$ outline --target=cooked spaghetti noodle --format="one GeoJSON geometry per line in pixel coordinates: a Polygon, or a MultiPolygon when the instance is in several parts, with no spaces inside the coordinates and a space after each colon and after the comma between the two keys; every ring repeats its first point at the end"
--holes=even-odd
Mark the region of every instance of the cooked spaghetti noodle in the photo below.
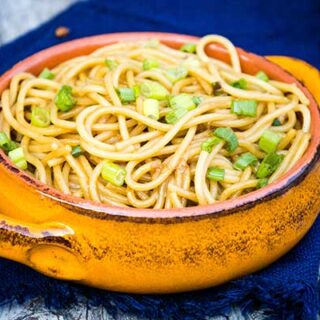
{"type": "Polygon", "coordinates": [[[301,158],[308,146],[310,138],[310,113],[308,107],[309,101],[296,85],[272,80],[262,71],[255,75],[243,74],[237,51],[230,41],[220,36],[209,35],[192,44],[186,44],[178,51],[154,40],[139,42],[121,42],[103,47],[88,55],[65,61],[51,70],[46,69],[38,76],[27,73],[16,74],[12,79],[9,88],[2,93],[0,120],[1,134],[0,145],[14,163],[42,182],[67,194],[116,206],[128,206],[138,208],[176,208],[198,205],[203,205],[238,197],[276,180],[288,171],[301,158]],[[210,42],[224,46],[230,55],[231,65],[207,56],[205,49],[210,42]]]}

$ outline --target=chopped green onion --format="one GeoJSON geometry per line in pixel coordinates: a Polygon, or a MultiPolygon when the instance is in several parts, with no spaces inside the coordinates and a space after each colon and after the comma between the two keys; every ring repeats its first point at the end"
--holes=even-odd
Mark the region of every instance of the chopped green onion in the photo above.
{"type": "Polygon", "coordinates": [[[220,82],[217,81],[212,83],[213,91],[213,95],[215,96],[219,96],[223,94],[224,92],[221,86],[220,82]]]}
{"type": "Polygon", "coordinates": [[[145,43],[145,47],[152,48],[158,48],[160,44],[160,41],[157,39],[150,39],[145,43]]]}
{"type": "Polygon", "coordinates": [[[194,96],[192,99],[195,105],[197,106],[203,101],[203,97],[200,97],[194,96]]]}
{"type": "Polygon", "coordinates": [[[15,142],[9,139],[5,132],[1,131],[3,132],[0,132],[0,148],[7,153],[17,148],[18,148],[18,144],[15,142]]]}
{"type": "Polygon", "coordinates": [[[259,166],[257,172],[257,177],[260,178],[265,178],[269,176],[274,172],[275,172],[278,167],[282,161],[284,157],[283,155],[280,155],[276,153],[270,153],[265,157],[259,166]]]}
{"type": "Polygon", "coordinates": [[[9,152],[8,155],[11,161],[19,168],[23,170],[27,169],[27,163],[22,147],[19,147],[9,152]]]}
{"type": "Polygon", "coordinates": [[[260,138],[259,143],[259,147],[264,151],[268,153],[272,153],[272,152],[276,151],[278,145],[281,139],[281,136],[274,132],[270,130],[265,130],[260,138]]]}
{"type": "Polygon", "coordinates": [[[238,146],[238,141],[237,137],[231,128],[218,128],[214,131],[214,135],[215,135],[220,138],[227,142],[227,151],[229,151],[231,153],[235,151],[238,146]]]}
{"type": "Polygon", "coordinates": [[[22,170],[26,170],[28,168],[28,164],[26,160],[25,159],[15,162],[15,165],[22,170]]]}
{"type": "Polygon", "coordinates": [[[187,68],[192,67],[196,67],[194,68],[200,67],[201,63],[200,63],[199,59],[194,56],[189,56],[187,59],[182,62],[182,66],[186,67],[187,68]]]}
{"type": "Polygon", "coordinates": [[[6,145],[10,142],[10,140],[5,132],[1,131],[3,132],[0,132],[0,146],[2,147],[6,145]]]}
{"type": "Polygon", "coordinates": [[[185,93],[183,93],[178,95],[177,95],[169,99],[169,103],[172,109],[173,108],[183,108],[187,110],[188,111],[195,109],[196,105],[196,104],[194,101],[193,97],[185,93]]]}
{"type": "Polygon", "coordinates": [[[261,188],[267,185],[268,183],[268,178],[261,178],[263,179],[259,179],[257,186],[257,189],[261,188]]]}
{"type": "Polygon", "coordinates": [[[265,72],[261,71],[259,71],[256,75],[257,78],[266,82],[270,81],[269,80],[269,78],[265,72]]]}
{"type": "Polygon", "coordinates": [[[181,51],[189,53],[195,53],[196,51],[196,44],[192,43],[187,43],[183,45],[180,49],[180,51],[181,51]]]}
{"type": "Polygon", "coordinates": [[[234,168],[239,170],[243,170],[249,166],[253,164],[257,163],[258,159],[254,155],[249,152],[242,154],[235,162],[233,165],[234,168]]]}
{"type": "Polygon", "coordinates": [[[72,150],[71,155],[75,158],[76,158],[84,154],[84,150],[82,149],[80,145],[79,145],[72,147],[72,150]]]}
{"type": "Polygon", "coordinates": [[[232,113],[234,113],[238,115],[253,117],[255,117],[257,113],[257,101],[255,100],[233,100],[231,104],[231,109],[232,113]]]}
{"type": "Polygon", "coordinates": [[[141,84],[140,87],[141,94],[147,98],[157,99],[158,100],[162,100],[166,99],[169,94],[168,90],[160,84],[156,82],[152,81],[148,81],[141,84]]]}
{"type": "Polygon", "coordinates": [[[135,91],[133,88],[120,88],[118,89],[119,95],[121,102],[126,103],[134,102],[136,100],[136,96],[135,91]]]}
{"type": "Polygon", "coordinates": [[[212,152],[213,147],[222,141],[220,138],[216,137],[213,137],[209,138],[201,144],[201,150],[210,153],[212,152]]]}
{"type": "Polygon", "coordinates": [[[40,73],[39,78],[51,80],[54,79],[55,75],[55,74],[51,72],[48,68],[46,68],[40,73]]]}
{"type": "Polygon", "coordinates": [[[50,115],[49,111],[43,108],[38,107],[34,107],[32,108],[31,117],[31,123],[33,126],[40,127],[44,128],[49,126],[50,124],[50,115]]]}
{"type": "Polygon", "coordinates": [[[272,126],[281,126],[282,124],[279,119],[275,119],[272,124],[272,126]]]}
{"type": "Polygon", "coordinates": [[[239,79],[239,80],[232,83],[231,85],[236,88],[243,89],[243,90],[247,89],[247,81],[244,79],[243,78],[239,79]]]}
{"type": "Polygon", "coordinates": [[[139,85],[134,85],[133,88],[135,95],[135,96],[137,99],[140,95],[141,94],[139,85]]]}
{"type": "Polygon", "coordinates": [[[159,101],[155,99],[145,99],[143,102],[143,114],[148,117],[152,119],[157,120],[160,118],[160,110],[159,101]]]}
{"type": "Polygon", "coordinates": [[[174,124],[178,121],[190,111],[196,108],[196,105],[194,101],[192,96],[191,96],[187,94],[183,93],[169,99],[169,104],[172,109],[172,110],[167,113],[165,119],[166,117],[166,122],[170,124],[174,124]]]}
{"type": "Polygon", "coordinates": [[[0,132],[0,145],[1,149],[2,149],[7,152],[12,150],[8,150],[11,142],[11,140],[10,140],[5,132],[0,132]]]}
{"type": "Polygon", "coordinates": [[[145,59],[143,62],[143,70],[148,70],[159,67],[159,61],[158,61],[154,59],[145,59]]]}
{"type": "Polygon", "coordinates": [[[223,181],[224,179],[225,174],[225,170],[220,168],[213,167],[209,167],[207,171],[206,177],[211,180],[219,181],[223,181]]]}
{"type": "Polygon", "coordinates": [[[188,110],[184,108],[174,108],[166,114],[165,118],[167,123],[170,124],[174,124],[176,123],[183,117],[188,113],[188,110]]]}
{"type": "Polygon", "coordinates": [[[116,61],[111,59],[105,59],[105,61],[104,61],[106,66],[107,66],[109,70],[111,70],[115,69],[118,65],[116,61]]]}
{"type": "Polygon", "coordinates": [[[75,106],[76,102],[76,101],[72,94],[72,87],[67,85],[63,85],[55,97],[55,103],[59,110],[63,111],[61,112],[65,112],[69,111],[75,106]]]}
{"type": "Polygon", "coordinates": [[[103,179],[117,186],[121,186],[124,184],[126,175],[126,170],[122,167],[119,165],[109,161],[107,161],[103,166],[102,168],[101,175],[103,179]]]}
{"type": "Polygon", "coordinates": [[[181,66],[176,68],[171,68],[166,71],[166,75],[169,80],[174,83],[187,77],[188,73],[188,70],[185,68],[181,66]]]}

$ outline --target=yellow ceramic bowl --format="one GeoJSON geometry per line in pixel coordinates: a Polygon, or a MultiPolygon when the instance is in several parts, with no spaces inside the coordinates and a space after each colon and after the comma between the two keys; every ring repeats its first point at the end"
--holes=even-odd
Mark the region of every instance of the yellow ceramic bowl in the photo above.
{"type": "MultiPolygon", "coordinates": [[[[320,166],[319,162],[320,126],[320,117],[316,102],[308,90],[291,75],[275,64],[263,58],[239,49],[243,71],[253,74],[262,69],[272,78],[297,84],[311,101],[312,127],[312,141],[305,155],[292,169],[277,182],[239,198],[211,205],[181,209],[153,210],[110,207],[63,194],[37,181],[12,165],[4,154],[0,151],[0,192],[1,196],[0,211],[0,256],[23,263],[49,276],[57,278],[76,281],[92,286],[118,291],[144,293],[168,293],[209,287],[263,268],[284,254],[300,240],[314,222],[320,207],[320,166]]],[[[22,71],[38,73],[45,67],[52,67],[65,60],[91,52],[98,47],[122,40],[157,38],[174,48],[197,38],[187,36],[158,33],[127,33],[105,35],[81,39],[53,47],[34,55],[18,64],[0,78],[0,92],[7,88],[13,75],[22,71]]],[[[319,73],[306,64],[289,58],[273,57],[272,60],[300,76],[311,89],[320,85],[319,73]]],[[[211,45],[208,49],[209,55],[228,61],[227,52],[220,47],[211,45]]]]}

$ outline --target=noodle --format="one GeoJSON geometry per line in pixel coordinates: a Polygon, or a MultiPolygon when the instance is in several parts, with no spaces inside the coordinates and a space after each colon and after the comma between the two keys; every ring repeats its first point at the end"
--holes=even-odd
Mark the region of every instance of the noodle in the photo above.
{"type": "Polygon", "coordinates": [[[109,45],[99,49],[89,55],[67,60],[51,70],[46,69],[38,76],[27,73],[16,74],[11,81],[10,86],[1,95],[0,129],[2,137],[7,137],[14,147],[8,150],[4,141],[1,146],[15,164],[42,182],[67,194],[116,206],[143,208],[182,208],[188,206],[203,205],[238,197],[274,181],[286,173],[303,155],[309,145],[311,121],[308,99],[296,85],[268,79],[267,74],[251,75],[242,73],[240,59],[234,45],[226,38],[214,34],[204,37],[188,49],[175,50],[161,43],[146,41],[126,42],[109,45]],[[231,65],[208,56],[204,48],[212,42],[225,47],[230,56],[231,65]],[[150,97],[150,92],[143,92],[143,84],[160,84],[160,91],[169,93],[164,97],[150,97]],[[14,158],[11,152],[22,148],[23,158],[14,158]],[[70,90],[63,92],[60,103],[58,95],[64,90],[70,90]],[[153,67],[145,67],[148,62],[153,67]],[[219,133],[216,128],[225,130],[219,133]]]}

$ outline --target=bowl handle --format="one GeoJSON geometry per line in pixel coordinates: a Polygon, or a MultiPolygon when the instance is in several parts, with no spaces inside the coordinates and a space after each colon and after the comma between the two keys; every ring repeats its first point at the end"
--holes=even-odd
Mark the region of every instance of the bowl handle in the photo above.
{"type": "Polygon", "coordinates": [[[320,73],[318,69],[306,62],[302,60],[296,58],[284,56],[267,56],[266,58],[279,65],[283,68],[291,73],[299,80],[303,82],[313,95],[320,105],[320,92],[319,88],[320,78],[320,73]]]}
{"type": "Polygon", "coordinates": [[[0,214],[0,256],[6,258],[25,264],[47,275],[68,280],[82,280],[85,276],[85,271],[81,262],[81,254],[77,254],[75,248],[77,248],[74,230],[68,226],[58,222],[48,222],[39,224],[27,223],[23,223],[12,218],[0,214]]]}

